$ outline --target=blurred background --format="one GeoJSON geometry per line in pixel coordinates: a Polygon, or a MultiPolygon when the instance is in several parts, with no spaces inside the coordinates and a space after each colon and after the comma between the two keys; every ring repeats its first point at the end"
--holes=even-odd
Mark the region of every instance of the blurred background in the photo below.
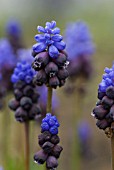
{"type": "MultiPolygon", "coordinates": [[[[84,85],[86,88],[86,94],[83,98],[83,102],[78,103],[77,93],[73,93],[73,94],[69,96],[64,93],[64,88],[58,89],[57,94],[60,104],[59,108],[57,109],[59,120],[61,124],[60,129],[61,144],[63,145],[64,149],[62,153],[59,161],[59,165],[58,169],[76,169],[80,170],[87,169],[96,170],[94,169],[100,170],[111,169],[110,162],[110,139],[107,138],[104,133],[97,128],[95,124],[96,123],[95,119],[91,115],[92,109],[93,109],[97,100],[97,93],[98,85],[101,81],[103,72],[105,67],[110,67],[112,66],[114,51],[114,9],[113,11],[114,1],[112,0],[69,0],[60,0],[56,1],[52,0],[0,0],[0,38],[5,37],[5,26],[9,19],[14,19],[18,20],[21,24],[23,32],[23,39],[26,46],[31,48],[34,43],[35,43],[34,36],[37,32],[37,26],[40,25],[44,26],[45,22],[54,20],[57,22],[57,26],[61,29],[61,33],[63,36],[67,23],[71,22],[75,22],[80,19],[81,19],[87,23],[89,27],[93,37],[94,42],[96,46],[96,52],[93,57],[92,62],[93,62],[94,72],[90,80],[87,81],[84,85]],[[84,125],[83,122],[86,122],[85,129],[87,128],[87,131],[82,133],[87,133],[88,138],[86,151],[79,149],[86,145],[85,142],[81,144],[80,140],[78,128],[84,125]]],[[[24,134],[23,129],[23,125],[15,121],[13,115],[7,106],[7,101],[11,98],[11,94],[6,97],[6,107],[0,111],[0,166],[7,170],[24,170],[24,144],[23,146],[24,141],[23,138],[24,134]],[[4,120],[4,114],[7,114],[8,121],[4,120]]],[[[37,142],[37,137],[40,132],[39,124],[31,123],[31,131],[30,135],[31,143],[31,170],[44,169],[44,165],[40,167],[33,162],[33,156],[35,152],[39,149],[37,142]]]]}

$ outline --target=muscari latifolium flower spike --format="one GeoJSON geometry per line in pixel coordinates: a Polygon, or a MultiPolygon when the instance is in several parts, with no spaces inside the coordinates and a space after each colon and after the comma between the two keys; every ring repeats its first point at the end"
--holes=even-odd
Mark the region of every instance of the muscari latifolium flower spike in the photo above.
{"type": "Polygon", "coordinates": [[[104,71],[105,71],[105,74],[103,74],[102,80],[100,84],[99,83],[98,93],[98,97],[99,101],[96,103],[96,107],[93,110],[92,114],[97,120],[97,121],[96,125],[101,129],[105,130],[106,135],[108,132],[108,134],[110,138],[109,131],[110,130],[114,132],[114,63],[112,67],[113,68],[108,68],[106,67],[104,71]]]}
{"type": "Polygon", "coordinates": [[[11,91],[12,89],[12,85],[10,81],[10,78],[17,61],[15,56],[13,52],[13,50],[8,40],[4,38],[2,39],[0,39],[0,71],[2,76],[1,83],[0,81],[1,87],[0,92],[2,95],[3,97],[6,93],[5,92],[7,91],[11,91]]]}
{"type": "Polygon", "coordinates": [[[35,78],[35,83],[40,86],[44,84],[48,85],[46,86],[52,86],[50,87],[55,88],[58,86],[60,87],[64,85],[65,83],[65,81],[68,76],[67,66],[69,62],[67,60],[67,56],[65,52],[63,50],[65,49],[66,45],[62,40],[64,38],[58,33],[60,33],[60,29],[56,27],[56,22],[54,21],[50,22],[46,22],[46,25],[44,29],[42,26],[38,26],[37,28],[39,33],[42,33],[35,36],[35,40],[37,41],[37,44],[33,45],[33,56],[35,57],[34,61],[32,65],[35,70],[38,71],[38,72],[35,78]]]}
{"type": "Polygon", "coordinates": [[[34,120],[40,116],[41,115],[41,111],[39,105],[38,106],[38,101],[39,95],[33,83],[33,78],[35,74],[35,71],[30,67],[32,66],[25,61],[21,61],[23,62],[17,63],[17,64],[12,75],[11,80],[14,85],[14,97],[11,101],[10,99],[9,105],[10,109],[14,111],[15,113],[15,117],[17,121],[22,122],[22,123],[30,120],[34,120]]]}
{"type": "Polygon", "coordinates": [[[64,149],[59,145],[60,139],[58,135],[58,128],[60,125],[56,117],[57,116],[53,116],[49,113],[47,113],[45,118],[42,120],[41,129],[41,133],[38,137],[38,142],[41,148],[41,150],[37,152],[34,156],[34,159],[35,163],[42,164],[44,164],[46,161],[46,166],[48,169],[52,169],[57,168],[58,164],[58,158],[60,157],[61,151],[64,149]]]}
{"type": "Polygon", "coordinates": [[[89,29],[87,24],[85,22],[81,21],[77,21],[76,23],[72,23],[67,26],[66,29],[64,37],[67,44],[66,49],[66,51],[68,54],[70,62],[70,64],[68,68],[69,74],[70,74],[70,78],[74,78],[73,79],[80,75],[80,73],[83,74],[84,77],[89,78],[92,70],[91,61],[91,56],[94,54],[95,50],[95,45],[94,45],[92,37],[89,29]]]}
{"type": "Polygon", "coordinates": [[[6,30],[6,35],[12,47],[15,54],[16,54],[18,49],[23,48],[24,48],[24,46],[22,38],[22,27],[19,21],[15,19],[11,19],[6,23],[5,32],[6,30]]]}

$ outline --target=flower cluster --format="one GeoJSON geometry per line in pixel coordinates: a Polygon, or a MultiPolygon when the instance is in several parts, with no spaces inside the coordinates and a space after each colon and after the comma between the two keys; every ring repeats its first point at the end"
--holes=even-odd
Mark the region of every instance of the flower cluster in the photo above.
{"type": "Polygon", "coordinates": [[[58,127],[60,126],[58,121],[56,117],[57,116],[53,116],[49,113],[45,115],[47,116],[42,120],[41,129],[42,132],[47,131],[48,131],[53,135],[59,134],[58,133],[58,127]]]}
{"type": "Polygon", "coordinates": [[[14,98],[9,102],[9,106],[11,110],[15,111],[15,117],[17,121],[21,122],[25,122],[25,121],[37,119],[40,115],[41,113],[40,106],[39,108],[38,101],[39,95],[34,85],[32,80],[33,80],[34,71],[31,69],[30,65],[25,62],[21,62],[23,63],[18,63],[16,68],[15,69],[11,79],[14,84],[14,94],[15,98],[14,98]]]}
{"type": "Polygon", "coordinates": [[[75,23],[69,24],[66,29],[65,36],[66,44],[67,42],[66,50],[68,54],[70,62],[69,69],[70,78],[71,77],[75,78],[75,77],[80,75],[80,74],[84,76],[85,77],[90,77],[91,69],[92,71],[91,60],[91,56],[95,51],[95,47],[88,27],[87,24],[82,21],[78,21],[75,23]]]}
{"type": "Polygon", "coordinates": [[[5,27],[6,31],[6,33],[11,36],[19,37],[21,35],[22,31],[20,23],[16,20],[9,20],[6,25],[6,29],[5,27]]]}
{"type": "Polygon", "coordinates": [[[46,33],[43,35],[36,35],[36,39],[37,39],[43,42],[39,44],[39,43],[33,46],[33,55],[35,58],[35,59],[32,65],[35,70],[38,71],[38,72],[35,78],[35,83],[40,86],[44,84],[48,85],[46,86],[52,86],[50,87],[55,88],[58,86],[60,87],[64,85],[65,84],[65,80],[68,76],[67,66],[69,62],[67,60],[67,56],[65,52],[61,50],[63,50],[65,48],[65,44],[63,49],[62,43],[63,45],[64,43],[60,40],[62,40],[62,36],[58,34],[60,32],[60,29],[56,28],[54,28],[56,24],[55,21],[50,22],[52,23],[47,22],[45,28],[38,26],[39,33],[40,32],[46,33]],[[45,44],[46,47],[40,49],[40,45],[42,48],[42,44],[45,44]],[[48,41],[47,38],[47,37],[50,37],[48,41]],[[51,37],[51,34],[55,34],[53,35],[51,37]],[[48,47],[46,50],[45,48],[48,46],[48,47]],[[57,49],[58,47],[58,51],[57,49]],[[55,29],[52,29],[53,28],[55,29]],[[59,29],[59,32],[58,31],[59,29]],[[50,44],[51,43],[53,44],[50,44]]]}
{"type": "Polygon", "coordinates": [[[76,23],[72,23],[67,26],[65,34],[66,44],[67,42],[66,50],[68,54],[69,58],[70,59],[71,59],[82,56],[83,55],[87,55],[85,56],[92,55],[94,52],[95,48],[93,42],[92,37],[91,35],[88,27],[87,24],[82,21],[77,21],[76,23]]]}
{"type": "Polygon", "coordinates": [[[20,80],[23,81],[28,84],[32,82],[30,81],[32,81],[35,74],[35,71],[30,67],[32,66],[25,61],[21,61],[23,62],[17,63],[17,66],[14,70],[14,72],[12,76],[11,75],[11,79],[12,83],[16,83],[20,80]]]}
{"type": "Polygon", "coordinates": [[[106,67],[104,71],[105,71],[105,74],[103,74],[102,80],[100,84],[99,85],[99,89],[97,89],[101,92],[106,92],[106,89],[110,86],[114,86],[114,66],[113,64],[112,68],[108,68],[106,67]]]}
{"type": "Polygon", "coordinates": [[[46,160],[46,165],[47,169],[49,169],[54,170],[52,169],[57,168],[58,164],[58,160],[56,160],[60,157],[61,151],[64,149],[59,145],[58,144],[60,141],[60,139],[58,135],[56,134],[58,134],[58,130],[59,124],[57,119],[56,116],[52,116],[49,112],[43,120],[42,119],[41,129],[41,133],[38,137],[38,142],[40,146],[42,149],[35,154],[34,157],[34,161],[39,164],[44,164],[46,160]]]}
{"type": "Polygon", "coordinates": [[[42,26],[38,26],[37,29],[39,33],[43,33],[41,34],[37,34],[35,37],[35,39],[38,43],[34,45],[33,46],[33,51],[35,51],[37,53],[41,52],[45,50],[48,50],[49,52],[50,57],[53,58],[57,58],[59,55],[59,51],[64,50],[66,46],[66,44],[62,41],[63,37],[60,34],[60,30],[57,26],[56,28],[56,22],[54,21],[50,22],[46,22],[46,25],[44,29],[42,26]]]}
{"type": "Polygon", "coordinates": [[[112,130],[114,130],[114,87],[113,83],[111,83],[107,84],[107,81],[113,82],[113,77],[112,79],[113,74],[113,66],[111,69],[105,68],[105,72],[106,72],[103,77],[102,83],[99,86],[98,93],[98,97],[99,101],[96,103],[96,107],[93,110],[93,111],[92,115],[97,119],[97,123],[96,124],[99,128],[104,130],[108,128],[112,130]],[[108,77],[105,79],[104,80],[105,75],[108,77]],[[110,74],[111,72],[112,74],[110,74]]]}
{"type": "Polygon", "coordinates": [[[3,85],[2,84],[2,73],[0,73],[0,109],[4,108],[3,107],[4,99],[5,93],[6,95],[5,91],[6,91],[3,85]]]}
{"type": "Polygon", "coordinates": [[[65,81],[68,76],[68,72],[66,68],[67,68],[68,63],[67,60],[67,56],[63,53],[61,52],[58,57],[59,58],[53,59],[52,60],[48,54],[48,52],[42,52],[37,55],[36,56],[34,61],[32,65],[35,70],[38,71],[35,78],[35,84],[39,85],[37,86],[42,86],[44,84],[48,85],[46,86],[51,86],[53,88],[57,88],[57,86],[61,87],[62,86],[65,84],[65,81]]]}
{"type": "Polygon", "coordinates": [[[13,71],[13,69],[15,66],[17,62],[16,56],[14,55],[13,50],[8,40],[6,39],[0,39],[0,69],[2,76],[2,86],[8,90],[11,90],[12,88],[12,86],[10,80],[11,75],[13,71]]]}
{"type": "Polygon", "coordinates": [[[22,30],[21,25],[18,21],[13,19],[14,20],[10,20],[7,22],[5,30],[6,30],[6,36],[7,36],[10,43],[12,47],[15,54],[16,54],[18,49],[23,48],[24,48],[23,42],[22,39],[22,30]]]}
{"type": "Polygon", "coordinates": [[[13,53],[13,50],[8,40],[6,39],[0,39],[0,68],[1,70],[6,69],[10,69],[14,68],[14,67],[16,64],[16,57],[13,53]],[[6,62],[7,61],[9,62],[6,62]]]}

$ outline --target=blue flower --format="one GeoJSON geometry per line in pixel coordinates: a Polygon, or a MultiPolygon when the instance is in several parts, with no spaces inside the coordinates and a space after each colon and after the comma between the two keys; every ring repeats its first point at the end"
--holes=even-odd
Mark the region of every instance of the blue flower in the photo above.
{"type": "Polygon", "coordinates": [[[6,33],[11,36],[19,37],[21,35],[22,31],[22,29],[20,23],[16,20],[9,20],[6,25],[6,33]]]}
{"type": "Polygon", "coordinates": [[[17,61],[16,57],[13,52],[13,50],[8,40],[6,39],[0,39],[0,67],[1,71],[3,69],[8,69],[6,68],[11,69],[16,65],[17,61]]]}
{"type": "Polygon", "coordinates": [[[60,125],[56,117],[57,116],[53,116],[49,113],[47,113],[46,116],[42,121],[41,128],[44,133],[44,131],[48,131],[53,135],[59,134],[58,133],[58,128],[60,125]]]}
{"type": "Polygon", "coordinates": [[[61,50],[64,50],[66,46],[66,44],[62,41],[63,37],[60,34],[60,30],[57,26],[56,28],[56,22],[54,21],[50,22],[46,22],[45,28],[41,26],[38,26],[37,29],[40,34],[35,35],[35,40],[38,42],[34,45],[33,46],[33,50],[37,53],[41,52],[45,50],[49,50],[49,53],[50,57],[55,58],[57,58],[59,54],[60,49],[61,50]]]}
{"type": "Polygon", "coordinates": [[[104,71],[105,71],[105,74],[103,74],[101,84],[100,82],[99,86],[98,90],[101,92],[106,92],[106,89],[110,86],[114,86],[114,63],[112,67],[113,68],[108,68],[106,67],[104,71]]]}
{"type": "Polygon", "coordinates": [[[87,55],[85,56],[92,55],[95,51],[95,46],[93,42],[92,37],[89,30],[88,26],[82,21],[77,21],[79,22],[69,24],[66,29],[65,34],[65,38],[67,46],[66,45],[66,50],[68,54],[69,58],[70,59],[72,60],[73,59],[80,56],[87,55]]]}
{"type": "Polygon", "coordinates": [[[26,82],[28,84],[32,82],[30,81],[32,81],[35,74],[35,71],[32,69],[30,64],[25,61],[21,61],[23,62],[17,63],[16,69],[15,67],[14,72],[12,76],[11,77],[11,81],[14,83],[18,82],[20,80],[26,82]]]}

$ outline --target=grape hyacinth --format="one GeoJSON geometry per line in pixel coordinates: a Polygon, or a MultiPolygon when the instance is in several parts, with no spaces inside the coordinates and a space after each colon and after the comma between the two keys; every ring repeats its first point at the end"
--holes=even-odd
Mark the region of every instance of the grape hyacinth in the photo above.
{"type": "Polygon", "coordinates": [[[99,99],[97,103],[96,102],[96,106],[93,110],[93,112],[92,114],[97,120],[97,121],[96,125],[101,129],[105,130],[106,134],[108,129],[109,130],[110,130],[114,132],[114,63],[112,67],[113,68],[108,68],[106,67],[104,71],[105,71],[105,74],[103,74],[102,80],[100,84],[99,83],[98,94],[98,99],[99,99]]]}
{"type": "Polygon", "coordinates": [[[51,169],[52,170],[56,168],[57,168],[58,164],[58,158],[60,157],[61,151],[64,149],[59,145],[60,139],[58,135],[58,128],[60,125],[56,117],[57,116],[52,116],[51,113],[47,113],[45,118],[42,120],[41,129],[41,133],[38,137],[38,142],[40,146],[42,149],[35,154],[34,157],[34,161],[39,164],[44,164],[46,161],[46,165],[47,169],[51,169]]]}
{"type": "Polygon", "coordinates": [[[22,39],[22,28],[20,22],[14,19],[10,19],[7,23],[6,26],[5,31],[6,29],[6,36],[7,36],[10,43],[12,47],[15,54],[16,54],[18,49],[23,48],[24,48],[23,42],[22,39]]]}
{"type": "Polygon", "coordinates": [[[31,67],[31,65],[24,61],[23,62],[17,63],[17,65],[11,78],[11,80],[14,85],[14,94],[15,98],[14,98],[9,102],[9,106],[11,110],[15,111],[15,116],[16,120],[23,123],[24,122],[31,120],[33,120],[39,117],[41,113],[40,106],[39,108],[38,101],[39,95],[33,83],[33,78],[35,74],[35,72],[31,67]]]}
{"type": "Polygon", "coordinates": [[[92,37],[90,33],[89,29],[86,23],[82,21],[77,21],[76,23],[72,23],[67,26],[65,33],[65,39],[67,44],[66,48],[66,52],[67,52],[69,57],[70,63],[68,70],[69,72],[70,78],[74,78],[74,79],[81,74],[84,77],[89,78],[92,70],[91,61],[91,56],[94,54],[95,50],[95,46],[93,42],[92,37]]]}
{"type": "Polygon", "coordinates": [[[66,68],[67,68],[69,62],[67,60],[67,54],[62,50],[64,50],[66,45],[65,44],[62,40],[62,36],[58,34],[60,33],[60,28],[55,28],[56,22],[54,21],[50,22],[46,22],[46,24],[45,28],[38,26],[38,31],[43,34],[37,35],[36,34],[35,38],[38,42],[37,44],[33,45],[33,52],[32,54],[35,59],[32,65],[32,67],[36,70],[34,71],[38,71],[36,75],[35,74],[34,82],[36,85],[41,86],[44,84],[48,87],[47,103],[46,116],[42,121],[41,128],[41,132],[42,134],[38,136],[39,141],[39,145],[40,145],[42,149],[34,155],[34,159],[36,163],[41,164],[45,163],[46,161],[46,168],[49,169],[54,170],[58,165],[58,159],[63,148],[59,145],[58,144],[60,140],[58,136],[58,131],[59,123],[56,117],[51,115],[52,111],[52,106],[53,88],[57,88],[57,86],[62,87],[65,83],[65,81],[68,76],[68,72],[66,68]]]}
{"type": "Polygon", "coordinates": [[[5,39],[0,39],[0,69],[2,76],[2,86],[8,90],[9,90],[13,89],[11,88],[12,86],[10,80],[11,75],[13,71],[13,69],[15,66],[17,62],[16,56],[14,55],[13,50],[8,40],[4,38],[5,39]]]}
{"type": "Polygon", "coordinates": [[[56,27],[56,22],[54,21],[50,22],[46,22],[46,25],[44,29],[42,26],[38,26],[37,28],[39,33],[43,33],[41,34],[37,34],[35,37],[35,38],[38,43],[34,45],[33,46],[33,57],[35,57],[32,67],[38,72],[36,75],[35,80],[34,80],[37,85],[40,86],[44,84],[53,88],[57,88],[57,86],[61,87],[62,86],[65,84],[65,81],[68,76],[68,72],[67,69],[66,69],[69,63],[67,60],[67,54],[62,50],[64,50],[66,45],[65,44],[62,40],[64,38],[58,33],[60,33],[60,29],[56,27]]]}

